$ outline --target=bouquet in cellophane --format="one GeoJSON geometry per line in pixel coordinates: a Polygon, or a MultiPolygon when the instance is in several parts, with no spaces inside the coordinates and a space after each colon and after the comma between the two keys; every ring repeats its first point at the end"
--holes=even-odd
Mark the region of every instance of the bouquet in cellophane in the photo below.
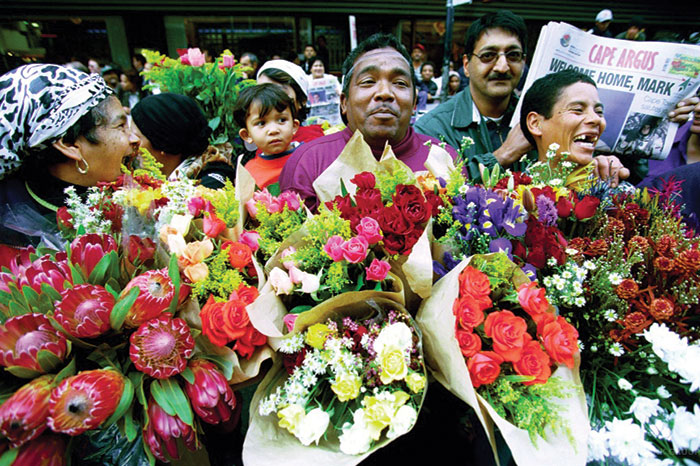
{"type": "Polygon", "coordinates": [[[462,262],[436,283],[430,298],[424,301],[418,313],[417,321],[424,335],[429,366],[438,381],[473,408],[486,431],[496,455],[494,424],[498,428],[518,464],[534,464],[554,460],[585,464],[588,427],[585,398],[578,375],[577,331],[554,311],[544,297],[545,289],[538,288],[503,252],[473,257],[462,262]]]}
{"type": "Polygon", "coordinates": [[[415,423],[425,395],[427,380],[422,356],[421,336],[412,319],[403,307],[390,300],[379,298],[336,306],[325,303],[300,315],[294,324],[293,330],[279,345],[280,358],[258,388],[251,405],[255,407],[244,446],[243,461],[249,465],[277,464],[283,456],[286,464],[356,464],[377,449],[409,431],[415,423]]]}

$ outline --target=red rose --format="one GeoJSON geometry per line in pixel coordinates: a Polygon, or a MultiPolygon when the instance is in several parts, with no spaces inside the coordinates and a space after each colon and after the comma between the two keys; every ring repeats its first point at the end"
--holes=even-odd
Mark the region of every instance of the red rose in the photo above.
{"type": "Polygon", "coordinates": [[[493,383],[500,374],[500,364],[504,362],[503,358],[497,354],[491,351],[482,351],[477,353],[468,360],[467,365],[473,385],[476,388],[484,384],[488,384],[493,383]]]}
{"type": "Polygon", "coordinates": [[[358,207],[357,209],[363,216],[377,213],[377,212],[383,208],[381,193],[378,189],[370,188],[362,188],[357,190],[355,197],[355,201],[358,207]]]}
{"type": "Polygon", "coordinates": [[[534,187],[530,189],[535,200],[541,195],[543,195],[549,199],[554,202],[556,201],[556,194],[551,186],[545,186],[541,188],[534,187]]]}
{"type": "Polygon", "coordinates": [[[556,205],[557,211],[559,217],[564,218],[568,217],[571,213],[573,206],[570,200],[563,196],[557,200],[556,205]]]}
{"type": "Polygon", "coordinates": [[[329,210],[333,210],[334,204],[339,211],[342,218],[346,220],[355,215],[357,208],[353,204],[352,199],[348,196],[343,196],[337,195],[333,200],[325,203],[329,210]]]}
{"type": "Polygon", "coordinates": [[[389,255],[403,254],[405,251],[405,238],[404,236],[391,233],[385,234],[383,241],[384,248],[389,255]]]}
{"type": "Polygon", "coordinates": [[[237,290],[233,292],[229,298],[231,300],[239,300],[245,304],[246,306],[254,302],[257,298],[259,294],[257,288],[250,286],[248,286],[242,283],[237,290]]]}
{"type": "Polygon", "coordinates": [[[248,314],[245,303],[240,300],[231,300],[224,303],[222,312],[224,313],[223,327],[230,341],[241,338],[245,334],[246,330],[250,323],[248,314]]]}
{"type": "Polygon", "coordinates": [[[600,203],[600,199],[590,195],[584,196],[584,198],[577,202],[574,208],[574,213],[578,220],[582,220],[590,218],[594,215],[600,203]]]}
{"type": "Polygon", "coordinates": [[[542,269],[546,264],[546,258],[544,249],[540,244],[531,249],[527,256],[526,262],[531,264],[538,269],[542,269]]]}
{"type": "Polygon", "coordinates": [[[523,383],[529,385],[546,383],[551,374],[550,362],[550,358],[542,349],[539,342],[531,340],[524,346],[521,359],[513,364],[514,369],[518,374],[528,376],[535,376],[533,380],[523,383]]]}
{"type": "Polygon", "coordinates": [[[467,266],[462,272],[459,277],[460,296],[469,296],[475,299],[489,296],[491,292],[491,286],[488,276],[479,270],[471,266],[467,266]]]}
{"type": "Polygon", "coordinates": [[[374,188],[376,184],[376,180],[374,175],[370,172],[363,172],[356,175],[350,181],[354,184],[360,189],[365,188],[365,189],[370,188],[374,188]]]}
{"type": "Polygon", "coordinates": [[[522,284],[518,289],[518,300],[523,309],[531,316],[537,325],[543,317],[543,314],[548,313],[550,303],[548,301],[546,297],[546,291],[542,288],[538,288],[536,282],[531,282],[526,284],[522,284]]]}
{"type": "Polygon", "coordinates": [[[229,248],[228,252],[230,265],[235,269],[242,270],[252,262],[252,251],[250,247],[244,243],[227,240],[222,244],[221,249],[229,248]]]}
{"type": "Polygon", "coordinates": [[[493,339],[493,350],[507,361],[512,362],[518,361],[522,355],[523,348],[528,341],[531,340],[531,336],[527,333],[527,322],[522,318],[514,315],[512,312],[504,310],[490,313],[485,320],[484,329],[487,336],[493,339]]]}
{"type": "Polygon", "coordinates": [[[144,238],[134,235],[130,235],[128,239],[127,248],[127,258],[129,262],[133,264],[138,260],[142,264],[148,261],[154,257],[156,245],[150,238],[144,238]]]}
{"type": "Polygon", "coordinates": [[[571,369],[574,365],[574,355],[578,350],[578,331],[562,317],[558,316],[555,320],[548,323],[544,323],[538,326],[538,333],[545,348],[550,357],[557,363],[564,364],[571,369]]]}
{"type": "Polygon", "coordinates": [[[256,347],[264,345],[267,341],[267,337],[257,330],[252,325],[247,327],[246,331],[241,338],[237,340],[233,348],[236,352],[247,359],[250,359],[254,352],[256,347]]]}
{"type": "Polygon", "coordinates": [[[414,225],[407,219],[403,215],[396,205],[391,205],[393,206],[382,208],[377,217],[381,229],[385,234],[392,233],[399,235],[406,235],[414,229],[414,225]]]}
{"type": "Polygon", "coordinates": [[[484,315],[483,311],[479,306],[471,297],[466,296],[456,299],[453,305],[453,312],[457,319],[459,326],[465,330],[471,331],[478,326],[484,321],[484,315]]]}
{"type": "Polygon", "coordinates": [[[393,196],[394,202],[398,209],[411,224],[419,225],[425,222],[430,218],[431,210],[420,189],[415,186],[409,185],[397,185],[397,191],[393,196]]]}
{"type": "Polygon", "coordinates": [[[439,208],[443,205],[443,201],[441,197],[432,191],[424,191],[424,195],[428,203],[431,216],[435,217],[439,215],[439,208]]]}
{"type": "Polygon", "coordinates": [[[455,335],[461,351],[464,357],[467,358],[471,357],[481,350],[482,346],[482,342],[478,335],[470,331],[460,330],[462,329],[456,329],[455,335]]]}
{"type": "Polygon", "coordinates": [[[409,254],[416,243],[417,243],[424,231],[423,227],[417,227],[408,233],[405,238],[404,250],[403,254],[409,254]]]}
{"type": "Polygon", "coordinates": [[[225,346],[230,340],[227,333],[224,329],[224,321],[225,317],[223,311],[223,303],[218,303],[214,301],[214,297],[210,296],[207,302],[202,308],[200,312],[200,318],[202,322],[202,332],[215,346],[225,346]]]}

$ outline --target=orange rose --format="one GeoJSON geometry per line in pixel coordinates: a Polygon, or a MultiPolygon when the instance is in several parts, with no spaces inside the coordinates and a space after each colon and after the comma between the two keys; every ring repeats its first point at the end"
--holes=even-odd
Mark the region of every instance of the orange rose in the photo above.
{"type": "Polygon", "coordinates": [[[546,291],[542,288],[538,288],[536,282],[532,282],[521,285],[518,289],[518,300],[523,309],[531,316],[537,325],[541,319],[546,318],[545,313],[548,313],[549,303],[546,297],[546,291]]]}
{"type": "Polygon", "coordinates": [[[459,329],[457,329],[455,333],[456,338],[460,347],[462,354],[467,358],[471,357],[481,350],[482,342],[478,335],[472,332],[459,329]]]}
{"type": "Polygon", "coordinates": [[[484,314],[482,310],[475,301],[470,298],[472,297],[462,297],[457,299],[456,299],[453,305],[453,312],[457,318],[458,325],[465,330],[471,331],[478,326],[484,321],[484,314]]]}
{"type": "Polygon", "coordinates": [[[539,342],[531,340],[524,346],[521,359],[513,364],[514,369],[518,374],[528,376],[535,376],[533,380],[523,383],[527,385],[546,383],[551,374],[550,363],[550,358],[542,349],[539,342]]]}
{"type": "Polygon", "coordinates": [[[493,350],[507,361],[515,362],[521,359],[523,349],[526,343],[531,340],[531,336],[527,332],[527,322],[522,318],[514,315],[512,312],[506,310],[490,313],[485,320],[484,329],[487,336],[493,339],[493,350]]]}
{"type": "Polygon", "coordinates": [[[544,324],[538,330],[541,340],[549,356],[557,363],[564,364],[571,369],[574,365],[574,355],[578,350],[578,343],[577,345],[578,334],[577,330],[562,317],[558,316],[554,321],[544,324]]]}
{"type": "Polygon", "coordinates": [[[249,246],[240,242],[234,242],[229,240],[223,243],[221,247],[223,250],[230,246],[229,253],[229,259],[230,263],[233,268],[241,270],[250,264],[252,259],[252,251],[249,246]]]}
{"type": "Polygon", "coordinates": [[[240,300],[230,300],[223,304],[223,312],[225,317],[223,321],[223,328],[227,335],[230,341],[241,338],[245,334],[246,330],[250,323],[248,314],[244,303],[240,300]]]}
{"type": "Polygon", "coordinates": [[[467,364],[473,386],[476,388],[484,384],[488,384],[493,383],[500,374],[500,364],[504,362],[503,358],[494,352],[488,351],[483,351],[477,353],[468,360],[467,364]]]}
{"type": "Polygon", "coordinates": [[[212,294],[200,312],[200,318],[202,322],[202,332],[215,346],[225,346],[230,340],[227,333],[224,328],[224,324],[225,316],[223,312],[223,307],[224,303],[216,303],[212,294]]]}
{"type": "Polygon", "coordinates": [[[256,347],[263,345],[267,342],[267,337],[251,326],[249,326],[242,337],[237,340],[233,348],[238,354],[248,359],[252,356],[256,347]]]}
{"type": "Polygon", "coordinates": [[[470,266],[467,266],[460,275],[459,279],[460,289],[460,296],[470,296],[481,304],[482,304],[482,310],[484,310],[491,306],[491,301],[489,297],[491,290],[490,282],[487,275],[477,269],[470,266]],[[489,306],[483,307],[487,302],[489,306]]]}
{"type": "Polygon", "coordinates": [[[237,290],[232,293],[229,299],[234,300],[236,299],[242,301],[246,306],[254,302],[257,298],[259,294],[258,289],[254,287],[245,285],[246,284],[242,283],[237,290]]]}

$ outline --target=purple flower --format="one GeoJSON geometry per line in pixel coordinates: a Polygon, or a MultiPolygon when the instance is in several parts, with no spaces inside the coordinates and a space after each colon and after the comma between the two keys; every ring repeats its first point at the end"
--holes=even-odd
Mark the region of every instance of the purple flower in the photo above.
{"type": "Polygon", "coordinates": [[[512,260],[513,258],[511,253],[512,251],[512,245],[510,240],[506,238],[499,238],[490,242],[489,247],[489,252],[501,252],[506,253],[509,259],[512,260]]]}
{"type": "Polygon", "coordinates": [[[526,263],[521,269],[527,276],[531,281],[535,281],[537,278],[537,270],[532,264],[526,263]]]}
{"type": "Polygon", "coordinates": [[[506,204],[506,208],[503,217],[503,222],[502,227],[507,233],[515,237],[519,237],[525,234],[527,227],[526,223],[524,221],[525,217],[525,213],[521,211],[520,207],[514,204],[513,200],[509,198],[506,204]]]}
{"type": "Polygon", "coordinates": [[[536,205],[538,213],[538,220],[544,224],[548,226],[555,226],[558,219],[558,213],[555,205],[553,201],[544,195],[539,195],[536,200],[536,205]]]}

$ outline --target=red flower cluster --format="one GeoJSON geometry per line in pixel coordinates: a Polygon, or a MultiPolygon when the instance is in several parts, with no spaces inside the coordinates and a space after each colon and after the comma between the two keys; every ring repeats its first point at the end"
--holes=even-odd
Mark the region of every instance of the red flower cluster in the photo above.
{"type": "Polygon", "coordinates": [[[520,375],[532,377],[525,385],[544,383],[549,379],[554,364],[564,364],[571,369],[574,364],[574,355],[578,350],[577,344],[578,332],[564,318],[555,316],[546,298],[544,289],[538,288],[534,282],[521,285],[517,290],[519,304],[523,312],[496,309],[491,300],[491,288],[488,275],[468,265],[460,275],[460,293],[453,306],[456,322],[455,337],[466,360],[474,388],[493,383],[504,370],[520,375]],[[536,331],[532,335],[528,323],[527,316],[535,323],[536,331]]]}
{"type": "Polygon", "coordinates": [[[545,225],[531,215],[527,222],[527,228],[524,240],[524,244],[520,241],[512,240],[513,248],[512,254],[518,257],[526,262],[531,264],[538,269],[543,268],[546,264],[547,259],[554,257],[559,265],[565,264],[566,256],[565,250],[567,246],[567,242],[562,233],[557,227],[545,225]]]}
{"type": "Polygon", "coordinates": [[[387,205],[383,203],[380,190],[376,188],[376,180],[373,174],[368,172],[364,172],[357,175],[351,180],[357,187],[354,201],[349,195],[343,196],[338,196],[332,201],[327,202],[326,206],[330,209],[337,207],[343,218],[350,221],[352,230],[359,233],[358,228],[361,220],[366,217],[374,218],[379,224],[383,237],[383,245],[388,254],[393,255],[397,254],[408,255],[423,232],[426,223],[442,203],[441,199],[437,196],[423,193],[418,187],[410,185],[398,185],[392,197],[392,202],[387,205]]]}
{"type": "Polygon", "coordinates": [[[202,321],[202,332],[215,346],[224,346],[235,340],[233,350],[247,359],[251,357],[256,347],[266,344],[267,340],[266,336],[257,331],[250,321],[246,306],[254,301],[258,295],[258,289],[241,284],[237,291],[231,294],[227,302],[216,302],[212,295],[199,313],[202,321]]]}

